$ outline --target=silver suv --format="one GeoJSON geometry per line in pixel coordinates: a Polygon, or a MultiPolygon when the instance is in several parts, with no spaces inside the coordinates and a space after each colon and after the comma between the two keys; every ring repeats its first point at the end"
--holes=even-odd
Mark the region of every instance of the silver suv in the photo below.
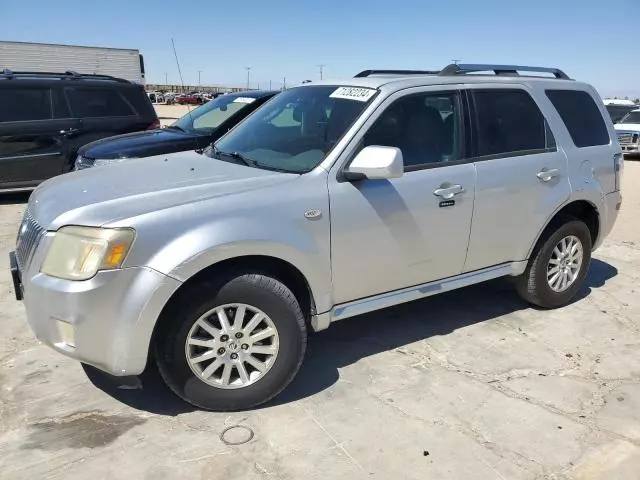
{"type": "Polygon", "coordinates": [[[519,293],[530,303],[549,309],[567,304],[578,293],[587,273],[592,252],[610,232],[621,206],[620,183],[622,156],[613,125],[595,90],[556,69],[489,65],[451,65],[439,72],[409,71],[365,71],[345,81],[308,84],[280,93],[205,151],[164,155],[68,174],[46,182],[31,195],[11,262],[18,300],[23,296],[29,323],[38,338],[59,352],[118,376],[137,375],[153,362],[176,394],[200,408],[230,410],[252,407],[271,399],[287,386],[303,362],[308,329],[323,330],[335,321],[503,276],[515,277],[519,293]]]}

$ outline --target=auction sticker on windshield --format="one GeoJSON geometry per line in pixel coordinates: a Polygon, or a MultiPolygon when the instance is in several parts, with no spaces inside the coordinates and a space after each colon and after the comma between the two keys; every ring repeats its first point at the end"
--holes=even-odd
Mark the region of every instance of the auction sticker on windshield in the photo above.
{"type": "Polygon", "coordinates": [[[367,88],[351,87],[339,87],[329,96],[332,98],[337,98],[341,99],[354,100],[363,102],[367,102],[376,92],[376,90],[367,88]]]}
{"type": "Polygon", "coordinates": [[[233,100],[234,103],[242,103],[249,104],[254,102],[255,100],[255,98],[245,97],[238,97],[233,100]]]}

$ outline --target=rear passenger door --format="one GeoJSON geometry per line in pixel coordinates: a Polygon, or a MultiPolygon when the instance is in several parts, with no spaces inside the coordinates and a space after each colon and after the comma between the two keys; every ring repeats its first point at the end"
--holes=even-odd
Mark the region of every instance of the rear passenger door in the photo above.
{"type": "Polygon", "coordinates": [[[78,121],[68,117],[68,109],[59,90],[35,85],[12,84],[7,81],[0,85],[0,189],[16,189],[32,187],[45,180],[63,172],[66,139],[78,129],[78,121]]]}
{"type": "Polygon", "coordinates": [[[500,85],[469,90],[475,124],[475,140],[476,190],[474,210],[468,253],[464,271],[468,272],[508,262],[526,260],[530,247],[553,212],[569,198],[571,190],[566,155],[557,148],[553,132],[539,107],[539,102],[547,101],[539,93],[517,86],[500,85]]]}

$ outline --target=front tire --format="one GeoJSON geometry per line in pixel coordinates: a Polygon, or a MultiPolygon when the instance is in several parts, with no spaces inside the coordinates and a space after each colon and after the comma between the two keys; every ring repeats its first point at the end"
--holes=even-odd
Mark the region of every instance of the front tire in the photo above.
{"type": "Polygon", "coordinates": [[[191,404],[204,409],[219,411],[240,410],[255,407],[273,398],[289,384],[301,366],[306,347],[306,323],[298,302],[292,292],[281,282],[269,276],[251,273],[231,275],[216,285],[207,283],[193,287],[163,319],[155,343],[155,356],[162,378],[176,394],[191,404]]]}
{"type": "Polygon", "coordinates": [[[517,278],[516,285],[520,296],[528,302],[543,308],[556,308],[566,305],[577,295],[587,275],[591,259],[592,243],[590,231],[584,222],[571,218],[556,229],[545,233],[539,245],[534,252],[523,275],[517,278]]]}

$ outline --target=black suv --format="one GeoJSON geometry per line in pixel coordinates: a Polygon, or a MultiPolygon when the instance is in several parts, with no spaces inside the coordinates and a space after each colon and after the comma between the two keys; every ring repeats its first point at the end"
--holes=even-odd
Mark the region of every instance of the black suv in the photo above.
{"type": "Polygon", "coordinates": [[[143,86],[121,79],[108,76],[78,74],[74,72],[54,73],[12,72],[6,69],[0,72],[0,191],[32,189],[44,180],[71,170],[79,148],[88,143],[108,136],[156,128],[160,125],[158,119],[143,86]]]}

